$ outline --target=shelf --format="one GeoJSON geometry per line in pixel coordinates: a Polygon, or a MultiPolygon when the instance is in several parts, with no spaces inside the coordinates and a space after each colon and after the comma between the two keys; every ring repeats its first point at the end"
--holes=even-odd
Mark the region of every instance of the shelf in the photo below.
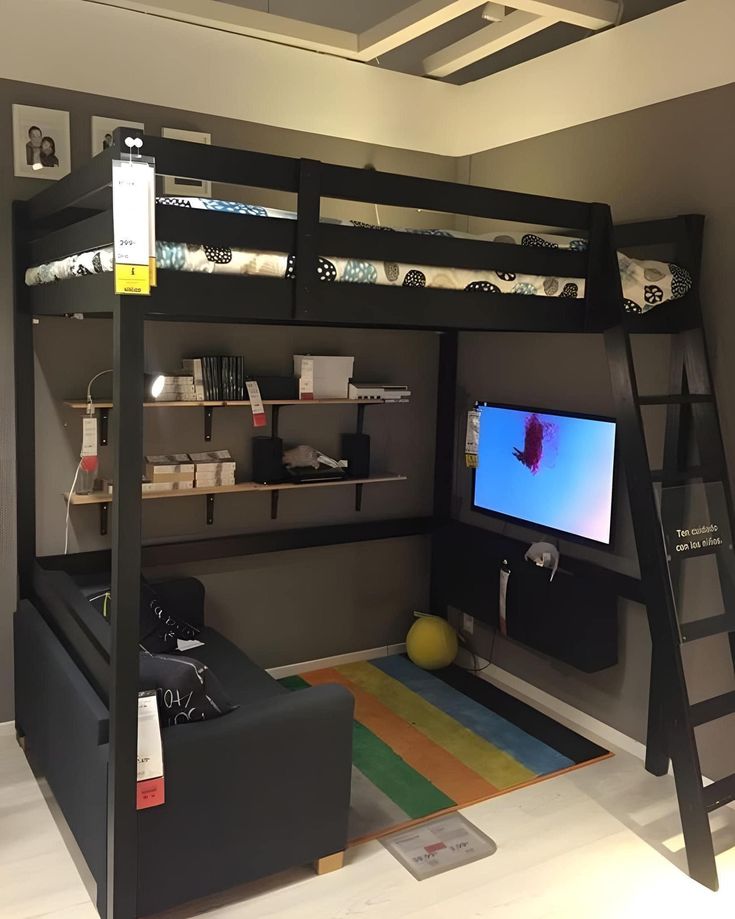
{"type": "MultiPolygon", "coordinates": [[[[282,406],[289,405],[308,406],[331,405],[343,405],[360,406],[386,404],[407,404],[407,400],[395,400],[367,399],[362,400],[348,399],[323,399],[319,400],[263,400],[264,405],[282,406]]],[[[158,401],[156,402],[143,402],[144,408],[185,408],[218,407],[247,407],[251,405],[250,401],[191,401],[187,402],[175,401],[158,401]]],[[[65,401],[63,405],[76,410],[86,410],[88,406],[87,401],[65,401]]],[[[114,404],[110,401],[94,401],[93,405],[94,409],[112,409],[114,404]]]]}
{"type": "MultiPolygon", "coordinates": [[[[233,485],[208,487],[144,493],[142,499],[147,500],[194,497],[199,496],[253,492],[271,492],[284,490],[305,489],[319,487],[380,484],[407,480],[406,475],[387,474],[358,478],[348,478],[330,481],[299,483],[286,482],[275,484],[264,484],[253,482],[245,482],[233,485]]],[[[112,504],[113,494],[97,492],[86,495],[72,494],[70,502],[72,506],[112,504]]],[[[69,493],[64,493],[65,500],[69,500],[69,493]]]]}

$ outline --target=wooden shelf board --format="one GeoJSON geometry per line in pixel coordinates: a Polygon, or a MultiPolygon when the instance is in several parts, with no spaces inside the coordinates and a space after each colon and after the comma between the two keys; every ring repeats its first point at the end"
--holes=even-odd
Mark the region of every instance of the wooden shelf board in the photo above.
{"type": "MultiPolygon", "coordinates": [[[[142,500],[194,497],[198,496],[252,492],[265,492],[323,487],[358,485],[366,485],[404,481],[408,476],[393,474],[385,474],[359,478],[348,478],[330,481],[299,483],[286,482],[277,484],[264,484],[253,482],[246,482],[224,486],[215,486],[158,492],[147,492],[142,495],[142,500]]],[[[99,492],[86,495],[72,494],[70,503],[75,506],[112,503],[113,495],[99,492]]],[[[68,502],[69,494],[65,492],[64,497],[68,502]]]]}
{"type": "MultiPolygon", "coordinates": [[[[263,405],[291,405],[308,406],[331,405],[350,405],[354,406],[363,405],[390,404],[395,403],[407,405],[407,401],[374,399],[366,400],[344,399],[323,399],[319,400],[263,400],[263,405]]],[[[248,407],[252,404],[248,401],[159,401],[161,402],[143,402],[144,408],[181,408],[204,407],[248,407]]],[[[87,410],[87,405],[86,401],[65,401],[64,405],[69,408],[79,410],[87,410]]],[[[112,409],[114,404],[110,401],[95,401],[93,404],[95,409],[112,409]]]]}

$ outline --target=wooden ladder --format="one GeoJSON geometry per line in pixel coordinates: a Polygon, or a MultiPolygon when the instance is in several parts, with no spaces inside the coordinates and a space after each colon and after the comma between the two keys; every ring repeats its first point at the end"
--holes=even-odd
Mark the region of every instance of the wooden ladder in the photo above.
{"type": "MultiPolygon", "coordinates": [[[[669,394],[639,396],[631,343],[636,326],[621,313],[621,321],[604,333],[617,416],[620,447],[626,475],[643,589],[653,645],[646,768],[654,775],[665,775],[672,762],[690,876],[714,891],[719,888],[709,813],[735,800],[735,774],[705,786],[694,728],[735,712],[735,691],[691,705],[680,645],[718,634],[728,634],[735,675],[735,556],[732,543],[733,505],[695,278],[687,307],[693,311],[687,329],[673,335],[669,394]],[[723,612],[694,619],[686,618],[680,605],[683,569],[691,557],[714,555],[722,592],[723,612]],[[666,420],[662,469],[650,468],[641,406],[665,406],[666,420]]],[[[701,246],[701,218],[689,217],[690,235],[701,246]]],[[[690,262],[698,267],[701,251],[695,251],[690,262]]]]}

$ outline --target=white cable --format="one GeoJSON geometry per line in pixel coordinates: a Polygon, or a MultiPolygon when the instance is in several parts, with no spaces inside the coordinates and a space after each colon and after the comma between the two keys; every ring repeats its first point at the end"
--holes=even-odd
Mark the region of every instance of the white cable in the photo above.
{"type": "MultiPolygon", "coordinates": [[[[81,469],[82,461],[81,456],[76,468],[74,477],[67,501],[67,505],[65,517],[65,528],[64,555],[68,554],[69,531],[71,502],[81,469]]],[[[91,378],[88,384],[87,389],[86,401],[87,407],[86,411],[89,416],[94,413],[94,405],[91,392],[92,386],[96,380],[105,375],[113,372],[111,368],[100,372],[91,378]]]]}
{"type": "Polygon", "coordinates": [[[378,204],[377,206],[377,202],[374,206],[375,207],[375,211],[377,226],[379,227],[383,226],[381,224],[378,204]]]}
{"type": "Polygon", "coordinates": [[[616,19],[615,25],[616,27],[621,25],[624,15],[624,6],[625,0],[618,0],[618,13],[616,19]]]}
{"type": "Polygon", "coordinates": [[[74,478],[72,483],[67,501],[65,528],[64,555],[68,554],[69,527],[70,519],[70,510],[71,502],[81,468],[81,457],[76,468],[74,478]]]}
{"type": "Polygon", "coordinates": [[[97,374],[89,381],[87,389],[87,413],[91,414],[93,410],[93,402],[91,392],[91,387],[96,380],[105,375],[113,372],[113,369],[108,369],[97,374]]]}

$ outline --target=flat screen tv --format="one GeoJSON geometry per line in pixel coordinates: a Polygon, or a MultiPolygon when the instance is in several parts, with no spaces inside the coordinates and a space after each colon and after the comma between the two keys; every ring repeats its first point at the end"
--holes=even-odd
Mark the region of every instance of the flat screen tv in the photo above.
{"type": "Polygon", "coordinates": [[[615,419],[479,402],[476,407],[479,413],[478,465],[475,471],[473,487],[473,509],[500,517],[598,544],[610,545],[611,534],[616,426],[615,419]]]}

